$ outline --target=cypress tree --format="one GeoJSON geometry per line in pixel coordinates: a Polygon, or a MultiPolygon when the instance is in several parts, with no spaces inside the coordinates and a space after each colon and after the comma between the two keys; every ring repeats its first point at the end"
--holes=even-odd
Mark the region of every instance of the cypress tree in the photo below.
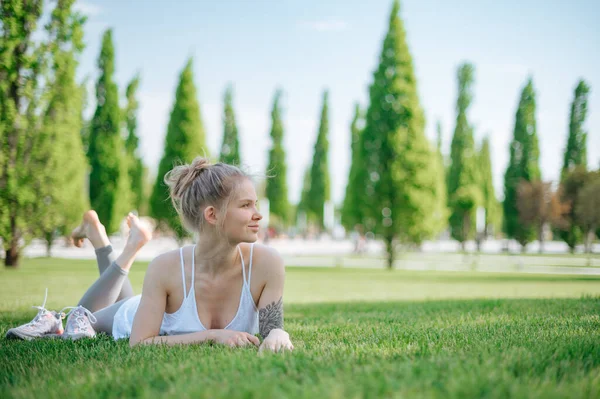
{"type": "Polygon", "coordinates": [[[388,255],[388,267],[392,267],[394,259],[394,239],[398,238],[417,246],[436,233],[435,215],[436,203],[436,171],[431,169],[432,157],[431,146],[424,133],[424,116],[419,102],[412,60],[406,41],[403,24],[398,15],[400,6],[397,0],[393,4],[388,31],[384,40],[379,65],[374,74],[374,81],[370,88],[370,104],[367,112],[365,129],[360,145],[366,176],[359,186],[364,188],[365,195],[363,203],[367,228],[381,235],[385,242],[388,255]]]}
{"type": "Polygon", "coordinates": [[[356,103],[352,122],[350,127],[351,139],[351,162],[344,200],[341,213],[341,220],[342,224],[347,231],[352,230],[356,224],[362,223],[361,199],[362,195],[362,189],[359,185],[360,181],[359,175],[363,169],[361,163],[360,157],[361,153],[360,146],[361,136],[364,126],[364,118],[362,112],[358,103],[356,103]]]}
{"type": "Polygon", "coordinates": [[[328,157],[329,144],[328,137],[329,130],[328,117],[328,93],[326,90],[323,95],[323,102],[319,129],[314,149],[313,161],[310,176],[310,190],[308,196],[308,206],[309,212],[316,224],[320,229],[324,229],[324,206],[326,202],[330,200],[330,181],[328,157]]]}
{"type": "Polygon", "coordinates": [[[451,146],[451,161],[448,179],[448,194],[450,203],[451,213],[449,221],[452,237],[461,243],[463,250],[466,241],[475,237],[475,214],[477,207],[481,202],[481,191],[479,185],[478,167],[472,127],[468,124],[467,113],[468,109],[472,102],[473,95],[472,91],[474,68],[469,64],[463,64],[458,69],[458,81],[457,118],[451,146]]]}
{"type": "Polygon", "coordinates": [[[0,4],[0,211],[0,234],[5,251],[5,266],[10,267],[18,267],[23,244],[28,244],[37,225],[35,218],[34,209],[39,200],[35,188],[44,166],[30,161],[37,143],[39,129],[40,77],[43,72],[45,49],[44,44],[33,38],[42,12],[42,0],[35,0],[24,2],[20,0],[3,0],[0,4]]]}
{"type": "Polygon", "coordinates": [[[118,89],[113,77],[115,69],[113,40],[110,28],[104,34],[98,64],[101,73],[96,86],[97,107],[90,125],[90,139],[88,151],[88,157],[91,169],[90,178],[90,205],[95,209],[109,234],[117,230],[130,205],[130,189],[128,171],[128,164],[125,153],[124,141],[121,135],[121,112],[119,106],[118,89]]]}
{"type": "MultiPolygon", "coordinates": [[[[574,204],[581,187],[574,183],[574,176],[569,176],[576,170],[575,176],[581,175],[587,168],[587,133],[583,128],[583,126],[587,112],[587,103],[590,90],[589,86],[582,80],[580,80],[575,90],[570,115],[569,134],[564,155],[563,167],[561,171],[561,184],[568,180],[570,203],[574,204]]],[[[565,217],[568,222],[562,227],[558,229],[559,236],[569,247],[572,253],[574,252],[576,245],[582,241],[584,235],[580,224],[576,222],[575,206],[571,206],[570,210],[565,217]]]]}
{"type": "Polygon", "coordinates": [[[517,205],[517,188],[521,180],[531,181],[540,180],[538,138],[537,140],[535,113],[536,102],[532,79],[530,78],[522,91],[515,119],[514,137],[510,145],[510,159],[505,175],[505,197],[503,205],[504,213],[504,230],[508,237],[516,239],[522,246],[523,251],[527,244],[535,238],[535,229],[531,226],[524,226],[520,223],[517,205]]]}
{"type": "Polygon", "coordinates": [[[189,163],[198,155],[209,157],[208,149],[205,143],[205,132],[202,121],[200,108],[197,98],[197,92],[193,80],[192,59],[189,59],[181,74],[178,86],[176,90],[175,99],[168,126],[166,135],[163,155],[159,165],[158,172],[150,201],[151,213],[159,222],[164,223],[176,233],[179,239],[183,238],[186,234],[175,210],[170,203],[168,188],[164,182],[164,175],[179,163],[189,163]]]}
{"type": "Polygon", "coordinates": [[[432,149],[433,156],[432,168],[435,172],[436,181],[435,190],[436,206],[434,216],[434,233],[437,234],[442,232],[447,227],[449,211],[447,201],[446,171],[443,153],[442,152],[442,131],[440,122],[438,121],[436,128],[437,132],[437,136],[435,148],[432,149]]]}
{"type": "Polygon", "coordinates": [[[442,126],[440,121],[438,120],[436,124],[436,147],[438,155],[441,159],[442,160],[442,164],[445,165],[444,156],[443,157],[442,146],[442,126]]]}
{"type": "Polygon", "coordinates": [[[480,181],[482,193],[482,205],[486,211],[485,222],[485,235],[489,234],[493,231],[497,231],[500,227],[499,214],[499,204],[495,194],[492,171],[490,152],[490,147],[489,138],[487,137],[483,139],[479,153],[479,160],[478,162],[480,174],[480,181]]]}
{"type": "Polygon", "coordinates": [[[145,184],[144,177],[145,172],[144,167],[139,151],[139,138],[137,135],[137,112],[139,105],[136,97],[138,88],[140,83],[140,78],[137,74],[127,86],[126,91],[127,104],[124,113],[124,118],[128,135],[125,142],[126,153],[126,157],[128,165],[128,172],[131,194],[131,208],[140,211],[143,206],[143,202],[146,201],[144,194],[144,188],[145,184]]]}
{"type": "Polygon", "coordinates": [[[308,213],[308,207],[310,190],[311,180],[311,167],[308,167],[305,171],[303,178],[303,182],[300,200],[296,208],[296,222],[301,212],[308,213]]]}
{"type": "Polygon", "coordinates": [[[238,165],[241,163],[240,151],[239,146],[238,131],[235,118],[235,114],[233,108],[233,88],[230,84],[226,90],[224,98],[224,111],[223,122],[224,126],[223,133],[223,138],[219,160],[224,163],[238,165]]]}
{"type": "Polygon", "coordinates": [[[269,154],[268,167],[267,166],[268,174],[273,174],[272,178],[267,179],[265,191],[266,196],[269,201],[270,213],[280,220],[284,225],[287,224],[290,206],[288,198],[287,175],[287,167],[285,157],[285,151],[283,147],[283,139],[284,129],[281,117],[280,101],[282,94],[281,90],[277,90],[275,94],[273,106],[271,114],[272,118],[272,125],[270,133],[272,144],[269,154]]]}
{"type": "Polygon", "coordinates": [[[49,256],[55,233],[64,234],[71,231],[81,219],[81,215],[89,205],[85,186],[88,166],[80,134],[82,126],[83,98],[84,94],[75,79],[78,56],[83,49],[83,25],[85,18],[72,10],[73,0],[59,0],[52,13],[50,22],[47,27],[49,37],[50,73],[47,79],[47,95],[49,99],[42,123],[36,155],[46,166],[42,173],[44,177],[37,186],[38,198],[43,199],[37,203],[39,231],[46,240],[49,256]]]}
{"type": "Polygon", "coordinates": [[[564,154],[563,166],[561,172],[561,182],[568,172],[579,166],[587,167],[587,132],[582,128],[587,114],[587,105],[590,89],[584,80],[580,80],[575,90],[572,104],[570,114],[569,133],[566,148],[564,154]]]}

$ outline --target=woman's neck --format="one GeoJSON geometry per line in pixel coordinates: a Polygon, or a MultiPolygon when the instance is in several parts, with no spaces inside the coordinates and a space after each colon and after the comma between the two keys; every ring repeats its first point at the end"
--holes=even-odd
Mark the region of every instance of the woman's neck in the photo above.
{"type": "Polygon", "coordinates": [[[195,260],[196,270],[213,275],[217,275],[229,270],[235,266],[237,257],[239,256],[239,252],[237,248],[237,244],[233,244],[226,241],[222,238],[210,237],[201,237],[197,241],[194,254],[195,260]]]}

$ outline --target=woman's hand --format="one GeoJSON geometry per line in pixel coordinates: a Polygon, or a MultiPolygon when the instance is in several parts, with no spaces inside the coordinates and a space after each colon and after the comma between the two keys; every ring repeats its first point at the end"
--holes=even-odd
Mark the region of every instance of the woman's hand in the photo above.
{"type": "Polygon", "coordinates": [[[259,346],[260,342],[258,338],[252,335],[245,332],[236,331],[230,330],[210,330],[212,334],[211,341],[221,344],[227,345],[231,347],[242,347],[246,346],[251,345],[259,346]]]}
{"type": "Polygon", "coordinates": [[[259,348],[259,353],[265,350],[274,352],[285,351],[287,350],[292,351],[294,347],[290,340],[288,333],[281,329],[272,329],[266,339],[265,338],[259,348]]]}

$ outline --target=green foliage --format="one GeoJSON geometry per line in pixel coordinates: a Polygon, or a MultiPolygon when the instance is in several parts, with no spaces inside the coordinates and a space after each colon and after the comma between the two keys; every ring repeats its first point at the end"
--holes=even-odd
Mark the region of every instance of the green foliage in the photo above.
{"type": "Polygon", "coordinates": [[[121,111],[119,107],[119,100],[118,89],[113,76],[115,71],[114,50],[112,32],[109,28],[103,35],[102,45],[98,63],[100,74],[96,87],[96,94],[97,106],[91,123],[88,156],[91,169],[90,178],[90,202],[109,234],[116,231],[129,210],[131,186],[129,182],[128,167],[124,140],[121,134],[121,111]]]}
{"type": "Polygon", "coordinates": [[[462,243],[475,237],[475,221],[476,209],[482,202],[482,195],[479,183],[479,171],[478,158],[474,143],[473,130],[467,119],[467,113],[473,98],[474,67],[470,64],[463,64],[458,69],[457,76],[458,82],[457,116],[455,129],[451,145],[451,162],[448,174],[448,195],[451,211],[449,222],[450,224],[452,237],[462,243]]]}
{"type": "Polygon", "coordinates": [[[596,228],[600,227],[600,207],[597,205],[600,198],[600,171],[589,173],[588,181],[581,189],[578,195],[577,202],[574,207],[575,211],[576,220],[583,234],[586,252],[591,253],[591,249],[592,237],[595,233],[596,228]]]}
{"type": "Polygon", "coordinates": [[[580,166],[587,167],[587,133],[583,128],[583,124],[585,120],[587,112],[587,105],[590,88],[583,80],[580,80],[575,90],[570,115],[569,134],[565,151],[563,165],[561,172],[561,181],[565,179],[566,174],[574,168],[580,166]]]}
{"type": "Polygon", "coordinates": [[[437,138],[435,148],[432,148],[432,168],[435,172],[436,183],[435,190],[436,207],[434,213],[434,218],[433,222],[434,230],[436,234],[441,232],[448,226],[449,209],[447,205],[447,192],[446,171],[444,157],[441,150],[442,144],[442,134],[441,125],[438,121],[437,126],[437,138]]]}
{"type": "Polygon", "coordinates": [[[504,213],[504,229],[508,237],[516,239],[523,247],[535,238],[535,229],[531,226],[524,226],[520,223],[517,205],[517,187],[521,180],[531,181],[540,180],[541,176],[539,166],[539,152],[535,117],[536,101],[531,77],[522,91],[516,115],[514,134],[510,147],[510,159],[505,175],[505,197],[503,205],[504,213]]]}
{"type": "Polygon", "coordinates": [[[301,212],[307,213],[308,211],[309,196],[310,192],[311,178],[311,167],[308,167],[305,171],[303,178],[303,182],[300,200],[296,208],[297,211],[296,218],[298,217],[298,213],[301,212]]]}
{"type": "Polygon", "coordinates": [[[43,160],[35,155],[40,144],[38,139],[41,97],[43,93],[40,81],[44,71],[47,45],[33,38],[43,9],[41,0],[33,0],[25,2],[18,0],[3,0],[0,4],[0,211],[0,235],[6,254],[4,263],[8,266],[18,266],[20,253],[24,243],[27,244],[35,231],[36,207],[39,199],[37,195],[45,166],[43,160]]]}
{"type": "Polygon", "coordinates": [[[360,147],[361,137],[364,127],[364,114],[357,102],[355,105],[354,116],[350,127],[351,139],[351,162],[344,200],[341,213],[341,223],[347,231],[353,230],[355,225],[362,223],[363,219],[363,211],[362,207],[363,189],[360,185],[366,178],[360,175],[364,170],[360,157],[362,152],[360,147]]]}
{"type": "Polygon", "coordinates": [[[140,83],[140,78],[138,73],[129,83],[126,90],[127,105],[124,111],[124,118],[128,134],[125,144],[126,154],[126,160],[128,167],[128,172],[131,194],[131,208],[140,212],[148,198],[144,194],[145,181],[144,176],[145,171],[139,150],[139,138],[137,135],[137,112],[139,105],[136,97],[138,88],[140,83]]]}
{"type": "Polygon", "coordinates": [[[80,221],[82,213],[89,207],[86,184],[88,164],[80,134],[83,118],[83,92],[76,81],[77,58],[83,49],[83,25],[85,18],[72,10],[73,0],[59,0],[53,11],[47,29],[49,37],[49,58],[50,72],[46,78],[46,95],[48,102],[38,136],[39,141],[35,156],[46,166],[39,173],[43,176],[37,190],[39,200],[36,205],[39,216],[33,223],[37,223],[38,233],[46,238],[49,252],[56,233],[64,234],[70,232],[80,221]]]}
{"type": "Polygon", "coordinates": [[[284,126],[281,117],[281,113],[280,102],[282,94],[281,90],[277,90],[275,94],[273,106],[271,114],[272,118],[272,124],[270,134],[272,141],[272,145],[269,153],[269,157],[267,169],[267,174],[274,175],[266,181],[265,193],[269,203],[270,213],[279,218],[284,225],[289,222],[289,205],[287,181],[287,168],[283,143],[284,126]]]}
{"type": "Polygon", "coordinates": [[[223,134],[223,138],[219,160],[224,163],[236,165],[241,165],[240,146],[238,136],[238,131],[235,118],[235,114],[233,108],[233,87],[230,85],[226,90],[224,98],[224,114],[223,121],[224,125],[223,134]]]}
{"type": "Polygon", "coordinates": [[[485,230],[487,234],[491,234],[492,231],[497,232],[501,229],[500,220],[500,205],[495,194],[490,153],[490,142],[487,136],[483,141],[478,156],[478,168],[480,175],[480,182],[482,193],[482,205],[486,211],[485,222],[485,230]]]}
{"type": "Polygon", "coordinates": [[[407,44],[403,24],[398,15],[400,4],[395,0],[389,21],[389,28],[384,40],[379,65],[374,74],[374,81],[370,88],[370,103],[366,117],[366,123],[360,146],[365,170],[364,179],[358,187],[364,187],[365,228],[380,234],[386,242],[389,268],[393,263],[395,237],[412,244],[419,245],[438,231],[435,221],[436,197],[436,171],[431,169],[432,157],[431,147],[424,133],[424,116],[419,102],[412,60],[407,44]]]}
{"type": "Polygon", "coordinates": [[[159,167],[150,201],[151,213],[159,222],[164,223],[176,233],[180,239],[187,234],[183,228],[179,218],[169,199],[168,188],[164,182],[164,175],[178,163],[189,163],[197,156],[210,156],[205,141],[205,131],[202,121],[200,108],[197,98],[197,93],[193,78],[192,59],[189,59],[181,74],[175,97],[174,105],[171,113],[166,135],[163,155],[159,167]]]}
{"type": "Polygon", "coordinates": [[[584,224],[580,222],[582,218],[578,218],[576,212],[578,204],[580,200],[580,195],[585,186],[596,178],[598,172],[591,172],[587,171],[585,166],[581,165],[576,167],[565,175],[560,187],[560,199],[562,203],[569,205],[567,214],[562,215],[563,221],[563,226],[558,226],[559,237],[569,246],[571,252],[575,251],[577,244],[581,243],[583,239],[584,224]]]}
{"type": "Polygon", "coordinates": [[[310,173],[310,187],[307,198],[307,205],[309,217],[314,220],[316,224],[320,229],[324,229],[324,206],[326,202],[330,200],[330,180],[328,156],[329,146],[328,133],[329,135],[328,110],[328,93],[326,90],[323,95],[323,101],[319,129],[316,141],[314,147],[313,161],[310,173]]]}

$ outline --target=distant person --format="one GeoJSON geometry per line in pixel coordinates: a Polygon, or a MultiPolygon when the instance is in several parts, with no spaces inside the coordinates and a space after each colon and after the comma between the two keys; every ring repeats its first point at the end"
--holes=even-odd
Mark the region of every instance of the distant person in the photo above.
{"type": "Polygon", "coordinates": [[[158,256],[149,264],[144,280],[142,294],[135,296],[127,276],[138,252],[151,239],[151,233],[133,213],[128,215],[129,236],[123,252],[116,258],[104,227],[94,211],[85,212],[81,226],[75,229],[72,236],[77,246],[82,246],[84,238],[89,239],[95,249],[101,276],[85,293],[76,307],[68,307],[58,312],[45,310],[46,298],[32,322],[9,330],[6,337],[26,339],[57,337],[76,339],[95,336],[97,332],[107,333],[115,339],[128,338],[131,346],[142,344],[191,344],[211,341],[236,347],[254,345],[265,351],[293,350],[288,333],[283,330],[283,304],[284,270],[283,260],[275,249],[256,244],[261,216],[257,209],[257,198],[252,179],[237,167],[221,163],[210,164],[207,159],[198,157],[191,164],[176,167],[165,176],[173,204],[187,229],[199,235],[196,243],[158,256]],[[66,327],[63,331],[62,318],[68,316],[66,327]],[[262,344],[256,336],[258,332],[263,338],[262,344]],[[62,311],[72,309],[66,316],[62,311]]]}
{"type": "Polygon", "coordinates": [[[357,254],[361,254],[365,252],[366,246],[366,240],[365,236],[363,232],[363,226],[360,224],[356,224],[351,234],[351,239],[353,243],[353,253],[357,254]]]}

